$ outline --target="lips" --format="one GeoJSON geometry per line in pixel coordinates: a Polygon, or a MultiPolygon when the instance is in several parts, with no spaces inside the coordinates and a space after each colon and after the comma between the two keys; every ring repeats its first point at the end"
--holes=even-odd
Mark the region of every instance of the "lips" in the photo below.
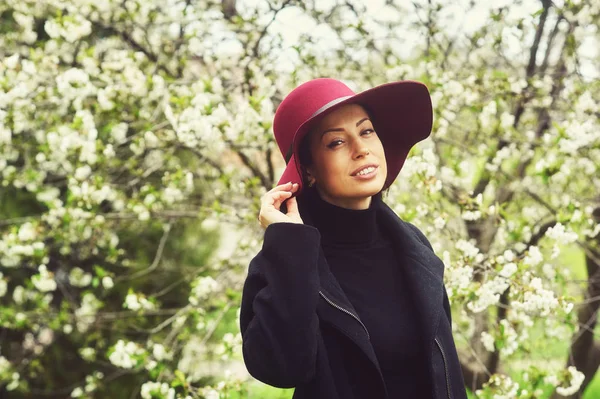
{"type": "Polygon", "coordinates": [[[360,167],[353,172],[352,172],[351,176],[355,176],[357,173],[366,168],[371,167],[377,168],[379,166],[376,164],[368,164],[360,167]]]}

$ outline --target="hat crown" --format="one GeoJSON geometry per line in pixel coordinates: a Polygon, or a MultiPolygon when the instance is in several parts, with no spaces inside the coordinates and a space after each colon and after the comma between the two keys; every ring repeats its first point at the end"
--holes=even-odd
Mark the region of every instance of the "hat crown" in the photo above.
{"type": "Polygon", "coordinates": [[[317,78],[304,83],[298,86],[287,95],[276,110],[273,127],[275,139],[284,158],[293,141],[295,134],[300,126],[310,118],[320,109],[327,104],[340,98],[357,94],[341,81],[330,78],[317,78]]]}

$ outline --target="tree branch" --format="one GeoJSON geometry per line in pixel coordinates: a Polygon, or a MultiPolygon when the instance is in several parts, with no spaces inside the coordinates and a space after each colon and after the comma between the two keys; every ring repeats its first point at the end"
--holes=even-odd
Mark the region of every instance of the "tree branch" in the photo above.
{"type": "Polygon", "coordinates": [[[166,224],[165,229],[162,236],[156,253],[153,261],[151,265],[146,269],[144,269],[129,275],[118,277],[114,280],[117,282],[135,279],[146,275],[150,273],[156,269],[159,265],[162,257],[163,251],[171,229],[171,224],[166,224]]]}

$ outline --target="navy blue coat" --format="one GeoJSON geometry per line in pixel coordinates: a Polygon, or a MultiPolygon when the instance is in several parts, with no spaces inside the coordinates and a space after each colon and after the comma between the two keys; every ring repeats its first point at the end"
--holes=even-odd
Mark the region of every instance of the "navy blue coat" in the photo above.
{"type": "MultiPolygon", "coordinates": [[[[255,378],[271,386],[282,388],[295,388],[293,399],[399,399],[388,397],[381,371],[366,328],[329,268],[320,244],[320,233],[313,225],[309,212],[303,211],[300,195],[297,201],[304,224],[276,223],[269,225],[265,231],[262,249],[251,261],[242,294],[240,325],[243,341],[243,358],[249,373],[255,378]]],[[[400,219],[390,207],[381,200],[375,203],[377,219],[391,235],[395,248],[414,261],[405,271],[420,317],[420,326],[428,349],[426,353],[430,376],[432,397],[438,399],[467,399],[460,365],[452,334],[450,307],[443,281],[444,264],[434,253],[429,241],[417,227],[400,219]]]]}

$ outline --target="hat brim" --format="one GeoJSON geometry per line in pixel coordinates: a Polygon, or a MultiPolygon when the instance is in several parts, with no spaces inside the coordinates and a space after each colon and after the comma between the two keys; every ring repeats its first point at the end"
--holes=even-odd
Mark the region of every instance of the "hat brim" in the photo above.
{"type": "Polygon", "coordinates": [[[369,89],[323,108],[318,111],[301,125],[294,134],[293,143],[293,153],[277,185],[285,184],[290,181],[298,184],[298,189],[294,192],[293,197],[299,195],[303,188],[300,164],[298,154],[300,144],[311,128],[331,112],[346,104],[358,104],[366,108],[371,117],[375,129],[383,145],[387,164],[387,177],[383,189],[388,188],[394,181],[398,175],[412,147],[429,136],[431,132],[433,120],[433,114],[431,98],[427,88],[423,83],[409,80],[388,83],[369,89]]]}

